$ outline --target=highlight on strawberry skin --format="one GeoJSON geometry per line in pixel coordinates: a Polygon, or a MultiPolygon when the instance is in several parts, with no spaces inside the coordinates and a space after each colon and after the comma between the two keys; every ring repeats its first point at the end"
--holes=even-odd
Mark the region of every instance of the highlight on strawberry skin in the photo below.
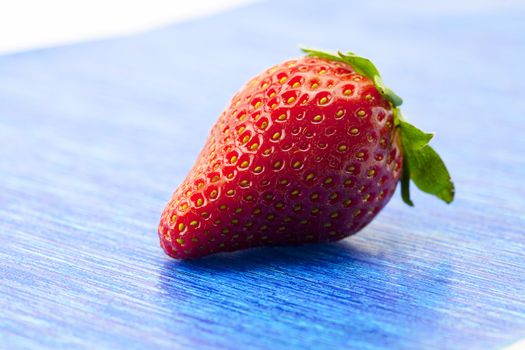
{"type": "Polygon", "coordinates": [[[158,230],[161,246],[169,256],[179,259],[188,259],[264,245],[292,245],[340,240],[357,232],[373,220],[391,198],[399,181],[403,201],[412,206],[409,188],[411,181],[421,190],[449,203],[454,199],[454,185],[442,160],[429,144],[433,134],[426,133],[409,123],[401,114],[402,99],[384,84],[378,70],[371,61],[350,52],[333,53],[304,49],[305,56],[278,64],[257,75],[236,93],[213,127],[204,146],[189,174],[176,190],[163,211],[158,230]]]}

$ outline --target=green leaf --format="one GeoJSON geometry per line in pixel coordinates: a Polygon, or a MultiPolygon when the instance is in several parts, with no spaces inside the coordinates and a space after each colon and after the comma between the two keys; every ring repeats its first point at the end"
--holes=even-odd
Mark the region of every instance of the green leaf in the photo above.
{"type": "Polygon", "coordinates": [[[410,198],[410,188],[409,190],[410,182],[410,176],[408,166],[406,161],[403,165],[403,167],[401,179],[401,193],[403,201],[410,206],[415,206],[410,198]]]}
{"type": "Polygon", "coordinates": [[[387,87],[384,88],[384,93],[392,103],[394,106],[395,107],[402,105],[403,101],[401,97],[396,94],[390,89],[387,87]]]}
{"type": "Polygon", "coordinates": [[[385,87],[384,84],[376,67],[370,60],[363,57],[357,55],[351,52],[346,53],[338,52],[338,54],[342,59],[353,67],[356,71],[358,73],[368,77],[383,91],[385,87]]]}
{"type": "Polygon", "coordinates": [[[405,121],[401,120],[399,124],[401,128],[403,138],[410,141],[410,148],[415,149],[413,150],[418,150],[422,148],[428,144],[435,134],[431,133],[426,133],[409,123],[405,121]]]}
{"type": "MultiPolygon", "coordinates": [[[[401,120],[399,125],[401,133],[401,138],[404,156],[404,161],[408,169],[407,173],[404,170],[405,183],[407,175],[415,184],[418,188],[424,192],[435,195],[447,203],[452,202],[454,197],[454,186],[449,173],[444,163],[437,153],[428,144],[433,135],[424,132],[404,120],[401,120]]],[[[410,200],[407,188],[406,193],[402,194],[404,200],[408,203],[410,200]],[[408,201],[404,199],[406,194],[407,196],[408,201]]],[[[402,183],[402,191],[403,193],[403,181],[402,183]]]]}
{"type": "Polygon", "coordinates": [[[386,98],[396,107],[402,104],[402,99],[390,89],[385,86],[379,73],[379,72],[373,63],[368,59],[357,55],[351,52],[344,53],[340,52],[336,54],[310,49],[302,48],[303,52],[307,53],[308,56],[322,58],[347,63],[358,73],[367,77],[374,82],[376,87],[382,95],[386,98]]]}
{"type": "Polygon", "coordinates": [[[325,59],[337,61],[344,62],[337,54],[333,54],[328,52],[326,52],[310,49],[305,48],[301,48],[302,51],[308,55],[306,56],[314,57],[323,58],[325,59]]]}

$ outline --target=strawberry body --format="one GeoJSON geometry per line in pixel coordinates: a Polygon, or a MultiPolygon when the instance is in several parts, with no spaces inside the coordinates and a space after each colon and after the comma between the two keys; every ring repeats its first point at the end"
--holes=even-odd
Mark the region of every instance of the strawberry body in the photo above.
{"type": "Polygon", "coordinates": [[[162,247],[168,255],[178,259],[194,258],[214,253],[265,245],[297,244],[338,240],[356,233],[371,221],[391,198],[401,174],[403,158],[397,129],[394,125],[393,107],[368,77],[357,73],[349,64],[316,57],[304,57],[277,65],[255,77],[233,97],[231,103],[221,115],[212,130],[204,147],[189,174],[173,195],[162,215],[158,231],[162,247]]]}

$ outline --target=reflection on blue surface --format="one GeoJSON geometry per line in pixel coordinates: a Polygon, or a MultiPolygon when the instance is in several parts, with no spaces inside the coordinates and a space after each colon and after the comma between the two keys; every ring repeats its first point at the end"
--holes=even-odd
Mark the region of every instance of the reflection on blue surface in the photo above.
{"type": "Polygon", "coordinates": [[[525,245],[524,214],[525,143],[518,133],[525,129],[525,73],[521,61],[525,55],[523,5],[517,2],[446,1],[424,6],[417,2],[312,2],[276,1],[257,4],[210,18],[185,23],[137,36],[0,57],[0,348],[252,349],[433,349],[497,349],[525,336],[525,245]],[[156,230],[160,213],[169,196],[188,171],[216,117],[242,83],[266,67],[298,53],[297,44],[330,49],[347,49],[374,59],[386,83],[404,98],[403,113],[419,127],[438,132],[433,144],[447,162],[457,186],[457,200],[449,207],[428,196],[414,193],[415,208],[407,208],[397,196],[371,225],[355,236],[338,243],[297,248],[266,248],[186,262],[170,261],[159,248],[156,230]]]}
{"type": "MultiPolygon", "coordinates": [[[[240,348],[247,346],[256,338],[261,348],[270,348],[284,340],[286,345],[300,348],[308,344],[321,348],[328,348],[334,344],[344,347],[371,348],[386,346],[390,348],[408,348],[411,344],[411,334],[418,333],[418,339],[434,344],[442,338],[439,332],[454,330],[454,325],[436,317],[435,309],[446,309],[450,294],[446,277],[450,275],[450,267],[445,263],[408,273],[388,266],[382,256],[344,242],[330,245],[313,245],[297,249],[289,248],[261,249],[187,262],[168,261],[161,270],[160,287],[177,303],[177,307],[171,307],[173,319],[185,319],[185,313],[191,310],[191,317],[206,321],[200,324],[205,334],[223,333],[225,338],[218,340],[214,337],[201,339],[219,347],[233,346],[232,341],[240,348]],[[198,276],[201,283],[197,284],[190,278],[180,278],[181,274],[198,276]],[[419,322],[412,322],[416,316],[419,322]]],[[[177,323],[176,332],[194,334],[199,333],[183,323],[177,323]]]]}

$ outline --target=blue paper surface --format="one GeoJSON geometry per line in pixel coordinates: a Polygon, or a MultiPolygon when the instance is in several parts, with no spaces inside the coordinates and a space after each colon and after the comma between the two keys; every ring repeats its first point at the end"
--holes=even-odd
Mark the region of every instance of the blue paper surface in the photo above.
{"type": "Polygon", "coordinates": [[[430,5],[414,1],[326,1],[322,2],[274,1],[259,3],[208,18],[190,21],[136,36],[28,52],[0,57],[0,349],[52,348],[215,349],[499,349],[525,336],[525,138],[524,4],[517,2],[441,1],[430,5]],[[376,220],[357,235],[333,244],[258,249],[189,262],[172,261],[159,249],[156,229],[163,206],[191,166],[215,120],[237,89],[249,78],[269,66],[299,54],[298,43],[320,48],[350,50],[374,60],[387,84],[404,98],[403,112],[411,122],[425,130],[438,132],[432,143],[446,161],[457,187],[456,200],[450,207],[425,194],[414,193],[415,208],[406,207],[397,194],[376,220]]]}

